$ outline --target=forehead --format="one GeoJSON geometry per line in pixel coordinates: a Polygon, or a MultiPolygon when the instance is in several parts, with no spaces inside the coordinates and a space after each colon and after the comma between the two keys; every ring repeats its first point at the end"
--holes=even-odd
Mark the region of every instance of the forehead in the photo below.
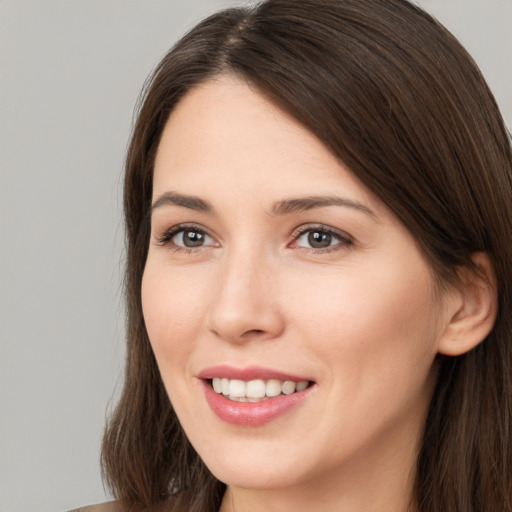
{"type": "Polygon", "coordinates": [[[240,157],[244,152],[247,156],[244,166],[239,171],[249,168],[262,170],[272,157],[276,168],[280,163],[306,160],[318,167],[318,156],[326,152],[324,147],[309,131],[271,103],[258,91],[242,80],[230,77],[219,77],[213,80],[195,87],[183,97],[171,114],[165,127],[157,154],[155,168],[183,165],[196,165],[200,167],[219,167],[233,161],[240,165],[240,157]],[[306,142],[309,151],[299,151],[306,142]],[[290,147],[294,148],[293,152],[284,153],[290,147]]]}
{"type": "Polygon", "coordinates": [[[276,200],[283,196],[328,195],[336,193],[373,204],[373,209],[385,207],[326,146],[308,129],[276,106],[255,88],[240,79],[223,76],[197,86],[184,96],[171,114],[162,135],[155,162],[153,198],[170,190],[188,194],[210,196],[214,195],[216,199],[230,201],[235,197],[239,200],[260,196],[264,199],[276,200]]]}

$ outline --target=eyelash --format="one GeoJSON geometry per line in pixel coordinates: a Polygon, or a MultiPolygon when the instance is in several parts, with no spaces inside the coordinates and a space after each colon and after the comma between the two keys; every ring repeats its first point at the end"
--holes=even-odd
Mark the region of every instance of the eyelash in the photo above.
{"type": "Polygon", "coordinates": [[[333,252],[353,245],[354,241],[349,235],[324,225],[319,224],[315,225],[300,226],[292,235],[293,239],[292,246],[299,247],[308,253],[321,253],[323,254],[333,252]],[[306,247],[297,245],[301,237],[308,233],[320,233],[328,235],[338,240],[338,243],[322,248],[306,247]]]}
{"type": "MultiPolygon", "coordinates": [[[[179,246],[175,244],[170,244],[173,238],[180,233],[188,231],[198,233],[204,236],[210,237],[207,232],[196,225],[192,224],[181,224],[175,226],[164,232],[161,236],[157,238],[157,245],[168,246],[173,245],[173,250],[178,251],[184,251],[191,252],[196,248],[192,247],[185,247],[179,246]]],[[[198,249],[202,248],[202,246],[199,246],[198,249]]]]}
{"type": "MultiPolygon", "coordinates": [[[[321,224],[302,226],[294,231],[292,235],[293,240],[289,246],[299,248],[308,253],[329,253],[353,245],[353,239],[348,235],[321,224]],[[322,248],[306,247],[297,245],[300,239],[304,234],[315,232],[331,236],[338,241],[338,243],[322,248]]],[[[164,232],[157,240],[156,243],[162,246],[172,246],[173,251],[184,251],[188,253],[211,246],[185,247],[172,243],[172,239],[179,234],[187,231],[194,232],[206,237],[213,238],[203,229],[193,224],[179,224],[164,232]]]]}

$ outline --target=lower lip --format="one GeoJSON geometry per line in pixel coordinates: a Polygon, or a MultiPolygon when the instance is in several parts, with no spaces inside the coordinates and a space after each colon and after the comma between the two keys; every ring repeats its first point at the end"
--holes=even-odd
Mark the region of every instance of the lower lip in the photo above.
{"type": "Polygon", "coordinates": [[[223,395],[215,392],[209,381],[203,381],[203,385],[206,399],[209,405],[213,411],[219,418],[228,423],[245,426],[260,426],[272,421],[283,415],[291,409],[301,404],[308,395],[314,386],[310,386],[304,390],[287,395],[282,394],[276,397],[268,398],[259,402],[239,402],[230,400],[223,395]]]}

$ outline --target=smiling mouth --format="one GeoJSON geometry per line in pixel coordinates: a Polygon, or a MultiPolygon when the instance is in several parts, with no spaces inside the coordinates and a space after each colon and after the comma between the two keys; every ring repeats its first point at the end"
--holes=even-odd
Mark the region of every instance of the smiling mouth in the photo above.
{"type": "Polygon", "coordinates": [[[313,384],[311,381],[295,381],[289,380],[283,381],[275,379],[270,379],[266,380],[260,379],[245,381],[237,379],[219,378],[209,379],[210,385],[217,394],[221,395],[230,400],[240,402],[261,402],[280,395],[290,395],[304,390],[313,384]]]}

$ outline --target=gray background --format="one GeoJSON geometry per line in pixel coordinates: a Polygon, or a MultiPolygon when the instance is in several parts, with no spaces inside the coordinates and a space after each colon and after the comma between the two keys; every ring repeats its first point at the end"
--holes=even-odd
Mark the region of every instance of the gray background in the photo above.
{"type": "MultiPolygon", "coordinates": [[[[98,454],[105,413],[119,387],[123,355],[123,313],[119,270],[122,265],[121,172],[135,101],[144,79],[176,38],[203,16],[222,6],[238,3],[212,0],[165,1],[155,0],[0,0],[0,512],[57,512],[107,499],[99,477],[98,454]]],[[[449,27],[477,60],[497,97],[508,125],[512,126],[512,0],[424,0],[419,2],[449,27]]]]}

